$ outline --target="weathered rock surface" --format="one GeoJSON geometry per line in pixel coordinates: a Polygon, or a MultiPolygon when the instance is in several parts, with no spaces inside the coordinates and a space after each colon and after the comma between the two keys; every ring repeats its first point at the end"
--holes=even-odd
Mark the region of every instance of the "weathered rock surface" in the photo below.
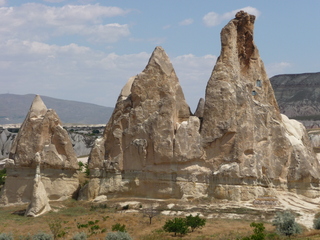
{"type": "Polygon", "coordinates": [[[41,180],[40,168],[41,158],[39,153],[36,153],[35,157],[35,161],[37,164],[36,170],[33,187],[31,202],[28,207],[25,213],[25,216],[32,217],[36,217],[46,213],[50,211],[51,209],[45,188],[41,180]]]}
{"type": "MultiPolygon", "coordinates": [[[[92,126],[76,127],[78,126],[70,127],[65,127],[64,125],[64,129],[66,129],[77,157],[84,156],[89,156],[90,152],[95,140],[100,136],[101,136],[100,131],[100,127],[103,133],[103,127],[96,126],[92,126]]],[[[20,127],[11,129],[9,128],[0,129],[0,160],[4,159],[9,157],[10,150],[18,131],[20,127]]]]}
{"type": "Polygon", "coordinates": [[[301,122],[308,128],[319,128],[320,124],[320,109],[319,105],[320,95],[320,73],[303,73],[301,74],[285,74],[277,75],[271,78],[270,78],[281,113],[282,113],[301,122]]]}
{"type": "Polygon", "coordinates": [[[10,163],[6,165],[7,173],[6,183],[1,194],[0,204],[12,204],[17,203],[30,202],[32,195],[32,189],[35,169],[37,164],[34,157],[37,152],[41,156],[42,180],[49,199],[54,200],[64,199],[70,197],[77,189],[79,185],[76,170],[78,167],[77,159],[70,140],[66,131],[64,130],[58,117],[54,110],[48,110],[39,96],[36,96],[13,144],[9,155],[10,163]]]}
{"type": "Polygon", "coordinates": [[[273,187],[297,192],[312,197],[319,196],[319,165],[305,130],[302,125],[281,115],[269,80],[257,48],[253,41],[253,30],[255,17],[241,11],[221,31],[222,50],[207,85],[204,104],[200,102],[196,116],[192,116],[186,103],[179,83],[168,57],[160,46],[155,49],[144,72],[130,79],[121,92],[112,116],[106,127],[103,137],[96,141],[89,158],[89,167],[91,171],[91,180],[81,193],[80,199],[93,199],[100,195],[166,198],[189,198],[210,197],[237,200],[246,200],[272,193],[273,187]]]}
{"type": "Polygon", "coordinates": [[[8,129],[2,129],[4,130],[0,130],[0,159],[8,158],[10,150],[13,142],[17,134],[18,133],[13,133],[7,130],[8,129]]]}

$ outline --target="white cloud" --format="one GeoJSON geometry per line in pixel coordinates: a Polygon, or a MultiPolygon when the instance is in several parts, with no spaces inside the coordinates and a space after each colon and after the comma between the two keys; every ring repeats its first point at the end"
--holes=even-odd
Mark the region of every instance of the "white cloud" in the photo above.
{"type": "MultiPolygon", "coordinates": [[[[114,53],[106,53],[72,43],[64,46],[52,45],[41,42],[22,40],[0,40],[0,70],[4,75],[0,80],[0,84],[2,92],[8,92],[18,94],[35,93],[58,98],[75,100],[94,103],[106,106],[113,107],[117,99],[121,89],[130,77],[140,73],[146,65],[152,53],[143,52],[132,54],[121,55],[114,53]]],[[[200,97],[204,97],[205,89],[206,85],[216,61],[216,56],[211,55],[199,56],[189,54],[171,58],[174,67],[178,76],[187,101],[194,111],[200,97]]]]}
{"type": "Polygon", "coordinates": [[[183,26],[187,25],[191,25],[194,21],[193,19],[189,18],[190,19],[186,19],[180,22],[179,21],[179,25],[185,25],[183,26]]]}
{"type": "Polygon", "coordinates": [[[7,5],[6,4],[6,0],[0,0],[0,7],[7,5]]]}
{"type": "Polygon", "coordinates": [[[167,25],[163,26],[164,31],[166,29],[172,28],[171,27],[171,25],[167,25]]]}
{"type": "Polygon", "coordinates": [[[32,3],[28,3],[17,7],[4,7],[0,8],[0,22],[2,23],[0,26],[0,37],[5,38],[21,38],[33,41],[42,41],[50,38],[51,37],[65,35],[74,35],[87,36],[87,40],[91,40],[109,42],[114,42],[130,34],[129,28],[127,24],[111,23],[105,23],[105,19],[124,15],[129,12],[117,7],[112,7],[100,6],[99,4],[91,5],[67,5],[60,7],[52,7],[40,4],[32,3]]]}
{"type": "Polygon", "coordinates": [[[247,7],[246,7],[228,12],[221,15],[215,12],[210,12],[206,14],[203,18],[203,21],[206,26],[211,27],[216,26],[223,22],[224,21],[234,18],[235,14],[239,11],[242,10],[249,13],[250,14],[254,15],[258,18],[261,14],[261,12],[257,9],[249,6],[247,7]]]}
{"type": "Polygon", "coordinates": [[[287,62],[280,62],[278,63],[274,63],[266,65],[266,69],[268,77],[271,77],[280,74],[284,74],[287,70],[288,68],[292,67],[292,64],[287,62]]]}
{"type": "Polygon", "coordinates": [[[59,3],[67,0],[44,0],[42,1],[53,3],[59,3]]]}

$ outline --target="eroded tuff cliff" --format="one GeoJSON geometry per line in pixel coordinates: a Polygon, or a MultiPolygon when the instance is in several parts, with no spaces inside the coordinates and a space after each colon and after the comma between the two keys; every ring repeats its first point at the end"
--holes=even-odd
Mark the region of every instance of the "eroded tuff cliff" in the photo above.
{"type": "Polygon", "coordinates": [[[191,114],[184,98],[183,93],[169,58],[161,47],[156,48],[143,72],[129,80],[122,90],[111,118],[106,127],[103,137],[97,140],[90,154],[89,165],[91,172],[91,181],[81,192],[80,199],[91,199],[100,195],[169,198],[198,198],[204,196],[237,200],[246,200],[272,193],[273,187],[295,191],[313,197],[319,195],[319,166],[304,127],[299,123],[281,115],[271,86],[253,39],[253,33],[255,17],[241,11],[221,31],[222,50],[207,85],[205,100],[200,102],[196,117],[191,114]]]}
{"type": "Polygon", "coordinates": [[[12,204],[30,202],[32,195],[32,190],[37,163],[35,160],[38,154],[42,160],[41,162],[42,174],[42,180],[49,199],[54,200],[64,199],[70,197],[77,190],[79,183],[76,172],[78,166],[77,159],[67,132],[62,126],[60,120],[55,111],[47,108],[39,96],[36,96],[24,121],[12,145],[9,156],[9,160],[6,165],[7,173],[6,181],[1,193],[0,204],[12,204]]]}
{"type": "Polygon", "coordinates": [[[273,87],[278,104],[281,112],[291,118],[293,118],[303,123],[307,129],[314,128],[319,128],[320,124],[320,109],[319,105],[320,95],[320,73],[304,73],[300,74],[285,74],[273,76],[270,80],[273,87]]]}

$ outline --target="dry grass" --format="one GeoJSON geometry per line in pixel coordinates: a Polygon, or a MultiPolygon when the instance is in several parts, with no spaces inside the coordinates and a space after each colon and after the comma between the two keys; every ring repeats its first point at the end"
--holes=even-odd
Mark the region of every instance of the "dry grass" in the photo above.
{"type": "MultiPolygon", "coordinates": [[[[12,233],[17,240],[21,236],[32,235],[41,232],[51,233],[48,223],[58,219],[61,221],[63,228],[67,233],[62,239],[71,239],[75,233],[84,231],[90,233],[89,228],[78,229],[77,224],[85,224],[90,221],[95,222],[100,228],[98,231],[105,228],[106,232],[94,234],[87,239],[105,239],[106,233],[111,231],[112,225],[118,223],[126,225],[127,232],[135,239],[148,240],[153,240],[180,239],[179,237],[174,237],[169,233],[164,233],[161,229],[167,219],[173,218],[169,216],[159,215],[154,217],[150,226],[149,219],[139,212],[118,211],[119,207],[116,210],[116,205],[93,205],[89,203],[67,200],[69,201],[50,203],[54,211],[36,218],[28,218],[21,215],[26,208],[25,206],[0,208],[0,232],[12,233]]],[[[192,233],[185,235],[181,239],[188,240],[198,240],[215,239],[220,240],[235,239],[250,235],[252,234],[252,228],[248,225],[252,222],[244,220],[214,219],[208,219],[205,227],[192,233]]],[[[291,239],[320,239],[320,231],[314,230],[297,237],[291,239]]],[[[269,223],[264,223],[268,232],[274,232],[274,227],[269,223]]],[[[287,239],[285,238],[276,238],[279,239],[287,239]]]]}

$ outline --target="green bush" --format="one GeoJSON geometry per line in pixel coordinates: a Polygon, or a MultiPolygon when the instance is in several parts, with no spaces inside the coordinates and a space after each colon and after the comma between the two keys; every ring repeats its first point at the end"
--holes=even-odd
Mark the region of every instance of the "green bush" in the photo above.
{"type": "Polygon", "coordinates": [[[4,185],[6,177],[6,169],[2,169],[1,171],[0,169],[0,185],[4,185]]]}
{"type": "Polygon", "coordinates": [[[312,223],[314,223],[313,227],[314,225],[314,229],[318,229],[319,231],[320,227],[320,217],[313,220],[315,221],[312,223]]]}
{"type": "Polygon", "coordinates": [[[266,235],[265,232],[265,228],[263,224],[264,223],[258,223],[252,222],[250,225],[250,227],[254,227],[254,234],[249,237],[245,237],[240,240],[265,240],[266,235]]]}
{"type": "Polygon", "coordinates": [[[111,232],[107,234],[105,240],[132,240],[132,239],[128,233],[124,232],[111,232]]]}
{"type": "Polygon", "coordinates": [[[86,233],[82,232],[74,234],[72,240],[86,240],[87,238],[87,237],[86,233]]]}
{"type": "Polygon", "coordinates": [[[190,215],[186,217],[186,225],[191,228],[192,233],[194,230],[194,229],[203,227],[206,223],[206,219],[203,219],[199,217],[199,214],[195,216],[192,216],[190,213],[190,215]]]}
{"type": "Polygon", "coordinates": [[[123,224],[122,226],[120,223],[116,223],[116,224],[112,226],[112,231],[125,232],[126,232],[126,225],[123,224]]]}
{"type": "Polygon", "coordinates": [[[163,225],[163,230],[167,232],[173,232],[176,237],[177,232],[178,233],[182,235],[186,234],[188,231],[188,227],[186,223],[186,219],[180,218],[175,218],[172,220],[167,220],[164,226],[163,225]]]}
{"type": "Polygon", "coordinates": [[[55,239],[53,237],[53,235],[42,232],[38,233],[34,235],[33,234],[32,240],[51,240],[55,239]]]}
{"type": "Polygon", "coordinates": [[[277,212],[276,215],[275,219],[273,221],[273,225],[276,226],[277,231],[281,234],[288,236],[289,236],[300,233],[301,232],[301,228],[300,227],[295,221],[295,217],[291,212],[287,211],[283,212],[277,212]]]}
{"type": "Polygon", "coordinates": [[[1,233],[0,234],[0,240],[13,240],[13,238],[11,234],[1,233]]]}

